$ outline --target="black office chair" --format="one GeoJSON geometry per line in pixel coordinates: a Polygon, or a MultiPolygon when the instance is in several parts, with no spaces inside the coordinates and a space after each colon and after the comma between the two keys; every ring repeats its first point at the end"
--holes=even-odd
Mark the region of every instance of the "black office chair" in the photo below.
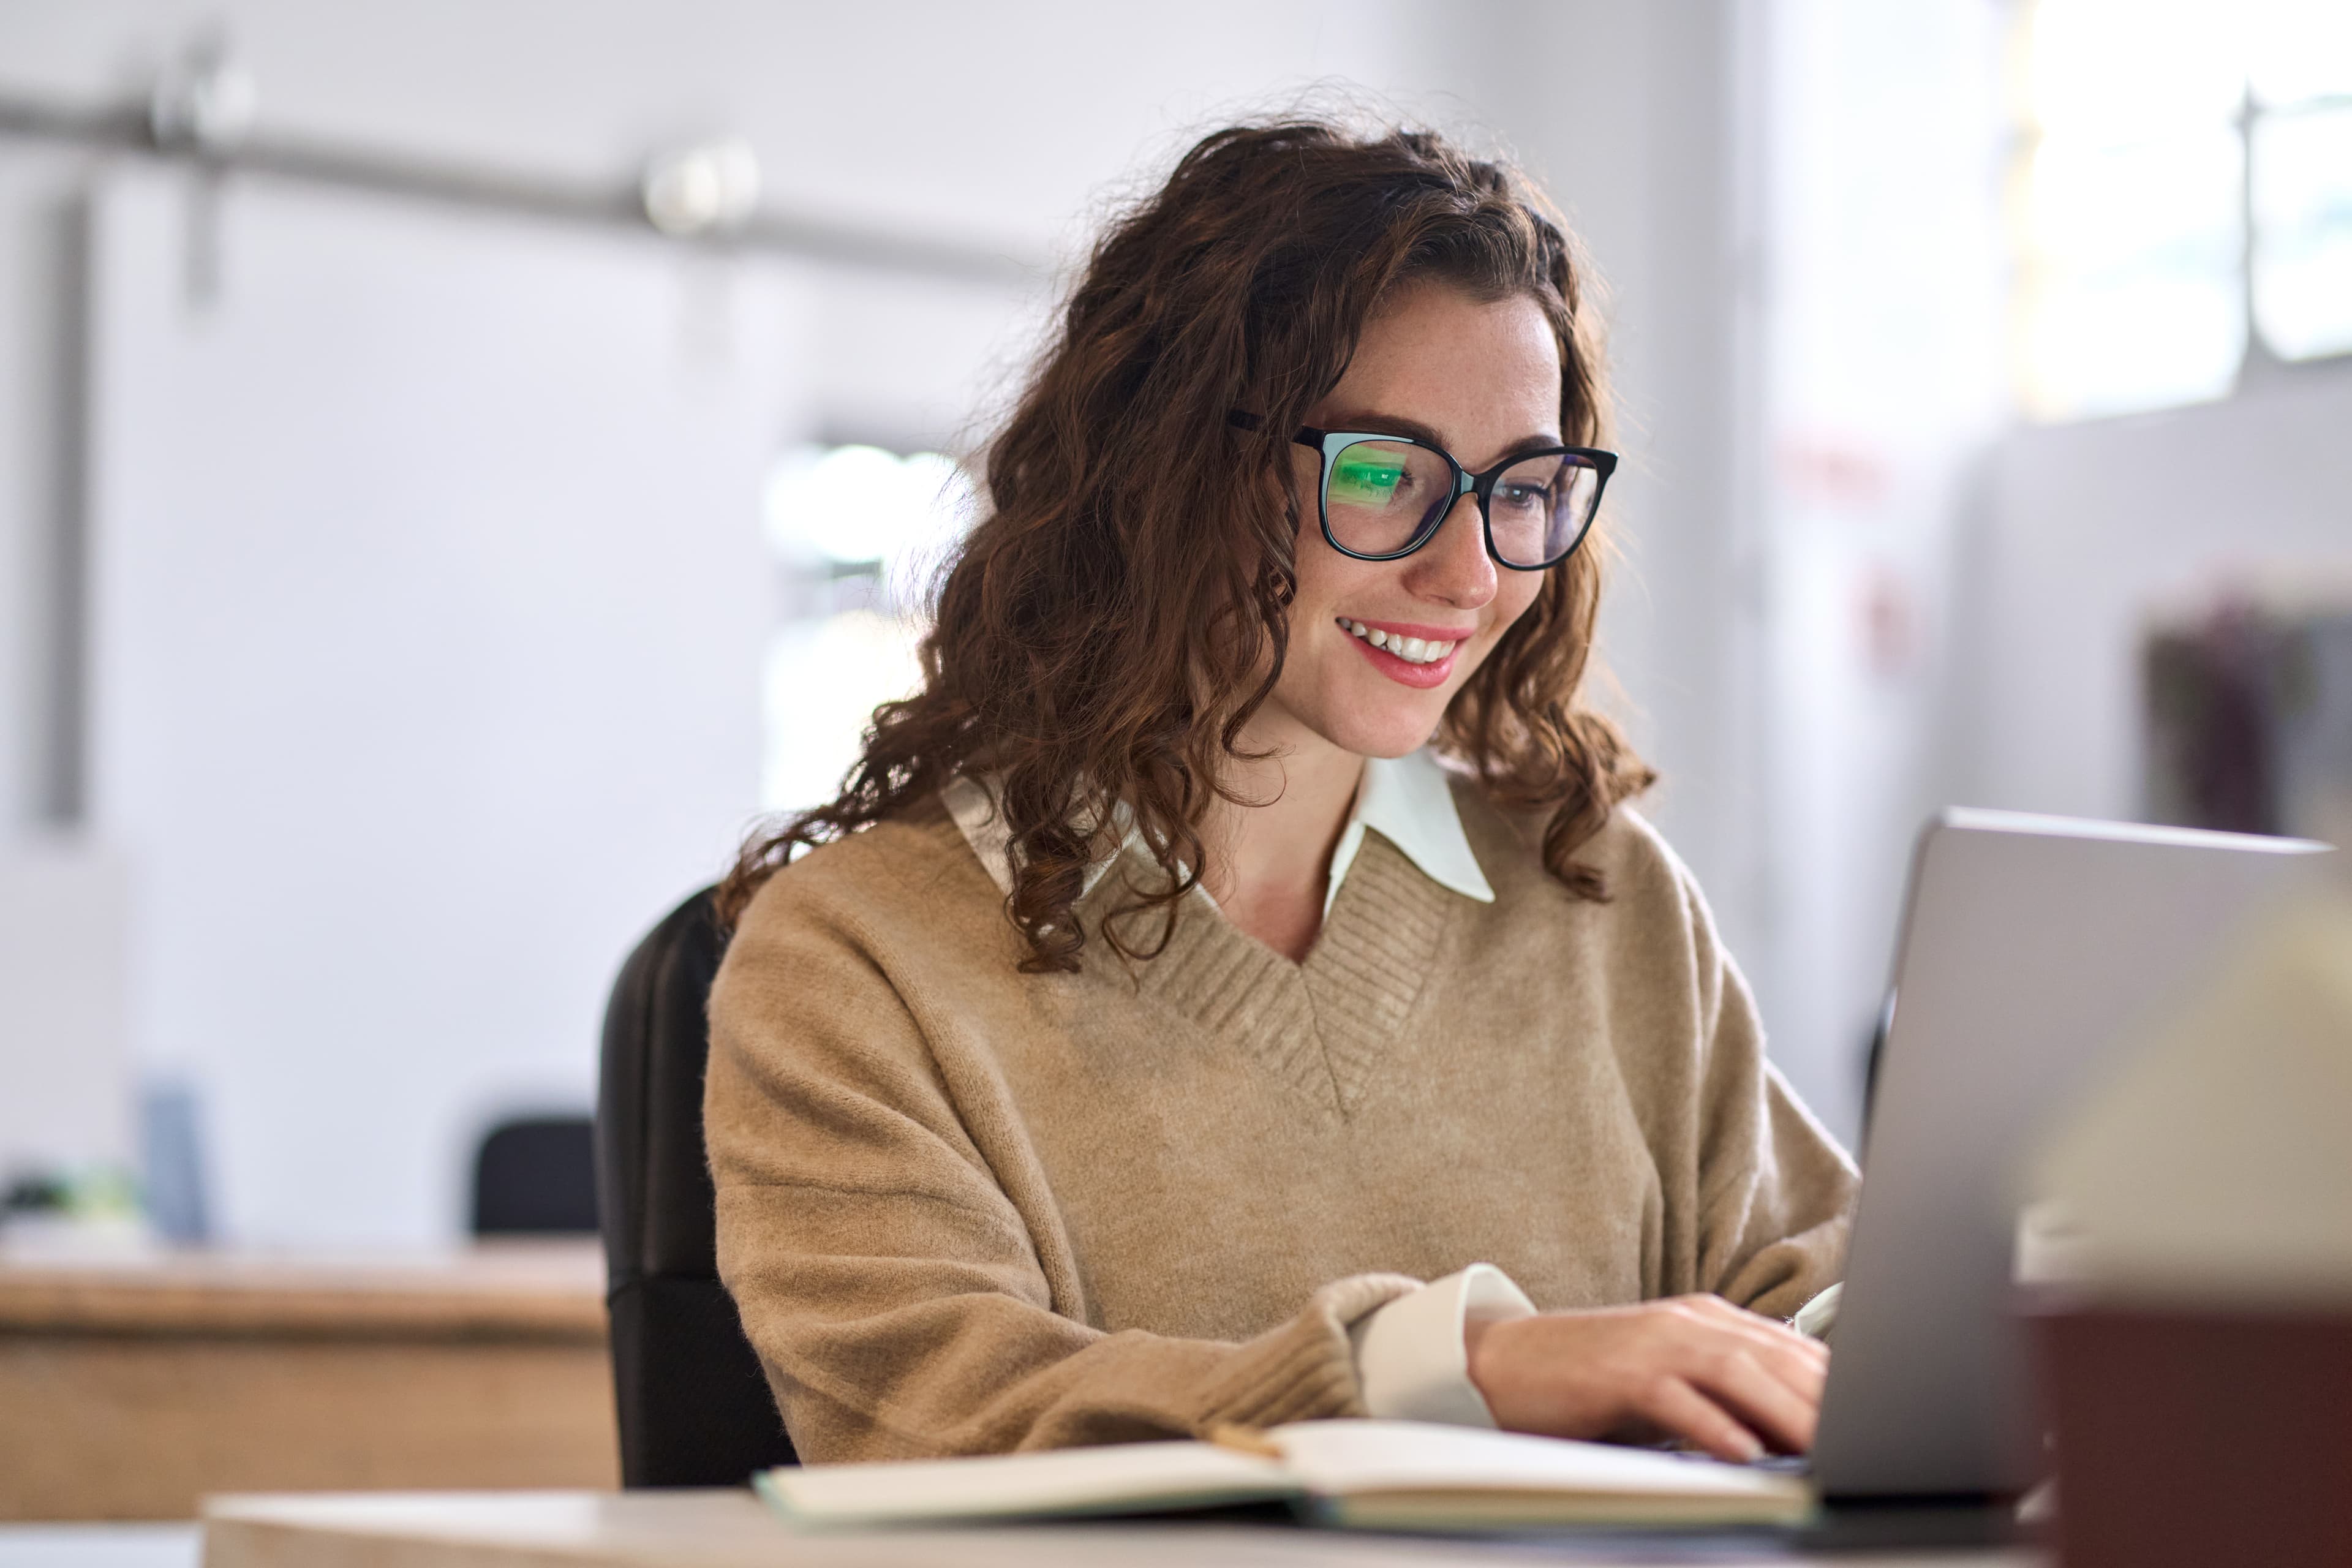
{"type": "Polygon", "coordinates": [[[715,1265],[715,1194],[702,1140],[703,1082],[709,1046],[707,1000],[726,942],[714,916],[713,889],[688,900],[653,929],[621,968],[605,1017],[595,1148],[601,1226],[608,1263],[608,1304],[624,1485],[628,1487],[740,1486],[758,1469],[797,1461],[771,1394],[715,1265]]]}
{"type": "Polygon", "coordinates": [[[471,1229],[477,1237],[541,1235],[595,1235],[599,1230],[591,1120],[585,1116],[550,1115],[510,1119],[496,1125],[483,1137],[475,1160],[471,1229]]]}

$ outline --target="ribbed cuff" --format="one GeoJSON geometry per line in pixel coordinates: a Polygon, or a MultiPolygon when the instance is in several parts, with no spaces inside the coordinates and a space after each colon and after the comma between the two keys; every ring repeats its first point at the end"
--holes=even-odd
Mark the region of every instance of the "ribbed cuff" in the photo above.
{"type": "Polygon", "coordinates": [[[1402,1275],[1371,1274],[1348,1277],[1319,1289],[1300,1313],[1286,1324],[1252,1342],[1235,1364],[1204,1392],[1195,1426],[1201,1430],[1221,1424],[1268,1427],[1293,1421],[1367,1415],[1349,1331],[1390,1302],[1418,1290],[1419,1282],[1402,1275]]]}

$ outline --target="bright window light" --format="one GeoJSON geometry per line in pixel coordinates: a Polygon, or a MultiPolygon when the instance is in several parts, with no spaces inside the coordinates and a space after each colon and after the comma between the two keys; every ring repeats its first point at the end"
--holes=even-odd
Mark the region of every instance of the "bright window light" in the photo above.
{"type": "Polygon", "coordinates": [[[933,451],[900,457],[871,445],[797,447],[779,459],[767,479],[764,511],[768,538],[780,557],[848,566],[877,565],[890,574],[926,568],[969,524],[973,490],[968,477],[954,460],[933,451]]]}
{"type": "Polygon", "coordinates": [[[767,480],[763,511],[767,537],[783,574],[787,613],[767,652],[761,680],[765,745],[761,797],[768,809],[798,809],[832,798],[861,751],[864,733],[877,705],[911,694],[920,680],[916,648],[923,633],[924,589],[973,520],[977,494],[968,473],[951,458],[933,451],[899,456],[868,444],[796,448],[780,457],[767,480]]]}
{"type": "Polygon", "coordinates": [[[2014,312],[2021,403],[2036,418],[2066,419],[2158,408],[2225,395],[2238,382],[2253,327],[2271,353],[2291,360],[2352,352],[2352,5],[2335,0],[2036,0],[2025,16],[2020,101],[2022,121],[2010,196],[2016,259],[2014,312]]]}
{"type": "Polygon", "coordinates": [[[2121,413],[2215,397],[2229,391],[2243,354],[2245,324],[2239,269],[2242,254],[2241,157],[2234,132],[2226,123],[2116,146],[2053,137],[2038,147],[2027,173],[2027,247],[2017,281],[2025,340],[2025,394],[2029,411],[2046,419],[2121,413]]]}
{"type": "Polygon", "coordinates": [[[2288,107],[2321,100],[2352,98],[2352,8],[2336,0],[2250,0],[2240,14],[2245,20],[2250,85],[2258,106],[2288,107]]]}
{"type": "Polygon", "coordinates": [[[2245,79],[2242,29],[2229,19],[2233,8],[2216,0],[2039,0],[2030,14],[2027,65],[2028,114],[2035,130],[2059,139],[2116,143],[2164,138],[2189,125],[2227,123],[2239,110],[2245,79]]]}
{"type": "Polygon", "coordinates": [[[765,740],[761,785],[762,806],[769,810],[799,809],[832,799],[861,752],[862,738],[877,706],[911,694],[920,680],[915,648],[922,629],[909,619],[866,609],[854,609],[784,625],[769,645],[762,679],[765,740]]]}
{"type": "Polygon", "coordinates": [[[2352,352],[2352,99],[2340,106],[2273,111],[2261,117],[2252,127],[2254,237],[2252,258],[2254,310],[2265,344],[2282,359],[2297,360],[2352,352]]]}
{"type": "Polygon", "coordinates": [[[2011,202],[2020,255],[2015,285],[2022,403],[2032,416],[2051,420],[2116,414],[2220,396],[2231,388],[2242,358],[2246,328],[2240,272],[2243,253],[2243,158],[2235,123],[2244,98],[2244,67],[2217,0],[2040,0],[2029,20],[2025,136],[2011,202]]]}

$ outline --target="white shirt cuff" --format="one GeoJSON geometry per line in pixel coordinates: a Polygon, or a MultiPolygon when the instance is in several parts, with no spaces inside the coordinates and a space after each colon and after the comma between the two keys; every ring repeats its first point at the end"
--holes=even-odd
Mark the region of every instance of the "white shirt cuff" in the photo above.
{"type": "Polygon", "coordinates": [[[1833,1332],[1842,1290],[1842,1281],[1831,1285],[1806,1302],[1790,1322],[1800,1334],[1826,1342],[1833,1332]]]}
{"type": "Polygon", "coordinates": [[[1496,1423],[1468,1373],[1465,1325],[1472,1321],[1500,1321],[1533,1314],[1536,1309],[1525,1293],[1500,1269],[1481,1262],[1391,1300],[1351,1327],[1350,1336],[1367,1410],[1374,1418],[1418,1420],[1492,1428],[1496,1423]]]}

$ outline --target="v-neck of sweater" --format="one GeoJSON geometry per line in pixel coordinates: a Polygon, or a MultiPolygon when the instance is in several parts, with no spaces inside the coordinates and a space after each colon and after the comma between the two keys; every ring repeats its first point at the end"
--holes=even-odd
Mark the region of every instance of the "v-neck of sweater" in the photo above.
{"type": "Polygon", "coordinates": [[[1400,1037],[1437,959],[1455,904],[1468,900],[1431,879],[1384,837],[1369,834],[1307,955],[1296,963],[1234,924],[1205,898],[1181,899],[1169,942],[1158,954],[1133,965],[1139,994],[1261,1060],[1284,1082],[1342,1120],[1351,1115],[1400,1037]]]}

